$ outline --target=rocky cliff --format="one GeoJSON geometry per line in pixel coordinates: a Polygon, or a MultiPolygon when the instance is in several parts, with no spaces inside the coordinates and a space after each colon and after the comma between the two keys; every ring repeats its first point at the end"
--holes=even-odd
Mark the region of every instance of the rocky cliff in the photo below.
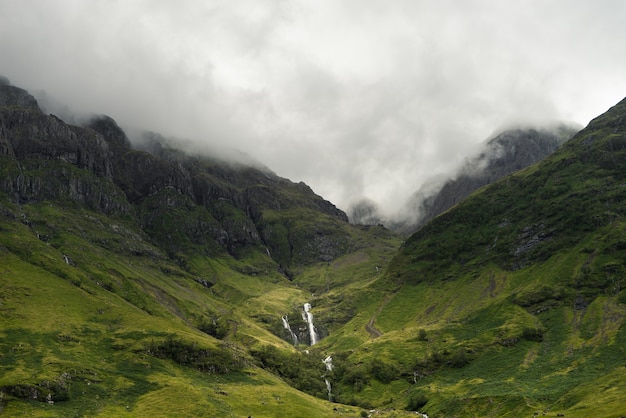
{"type": "Polygon", "coordinates": [[[167,140],[153,133],[149,145],[139,149],[132,146],[126,134],[112,118],[104,116],[95,118],[84,126],[72,126],[53,115],[44,114],[33,97],[24,90],[10,85],[6,80],[0,84],[0,157],[2,161],[0,190],[18,203],[63,200],[108,214],[134,217],[143,230],[171,256],[181,252],[209,254],[224,251],[236,256],[242,252],[257,247],[270,254],[286,271],[293,266],[332,259],[344,253],[352,244],[349,234],[342,229],[348,223],[346,214],[316,194],[305,183],[294,183],[278,176],[269,170],[207,157],[190,156],[167,145],[167,140]]]}
{"type": "Polygon", "coordinates": [[[422,189],[413,195],[409,204],[412,213],[418,213],[418,221],[414,224],[407,226],[403,226],[404,232],[411,233],[441,213],[458,203],[476,190],[514,172],[522,169],[542,160],[553,152],[563,143],[574,135],[578,129],[564,125],[550,129],[528,128],[507,130],[488,140],[481,153],[477,156],[468,160],[458,172],[454,178],[446,181],[437,193],[428,195],[422,189]]]}

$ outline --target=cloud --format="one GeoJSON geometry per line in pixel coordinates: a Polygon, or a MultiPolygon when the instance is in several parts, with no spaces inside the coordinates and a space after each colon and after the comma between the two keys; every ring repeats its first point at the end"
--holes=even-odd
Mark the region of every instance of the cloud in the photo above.
{"type": "Polygon", "coordinates": [[[138,0],[56,0],[4,0],[0,5],[0,72],[17,85],[31,90],[40,90],[77,112],[107,113],[124,126],[142,128],[189,139],[199,148],[234,147],[253,156],[282,176],[307,183],[317,192],[345,209],[354,201],[366,196],[390,214],[430,177],[453,171],[474,148],[500,127],[516,122],[563,120],[584,124],[626,96],[626,58],[622,52],[625,33],[626,3],[618,0],[573,0],[502,2],[487,0],[439,1],[301,0],[192,1],[138,0]]]}

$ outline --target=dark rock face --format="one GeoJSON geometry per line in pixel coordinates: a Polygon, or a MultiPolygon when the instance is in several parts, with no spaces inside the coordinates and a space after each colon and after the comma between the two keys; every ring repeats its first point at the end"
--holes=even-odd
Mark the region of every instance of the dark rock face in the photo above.
{"type": "Polygon", "coordinates": [[[235,256],[253,246],[272,250],[272,255],[286,270],[291,265],[332,259],[342,254],[349,246],[346,234],[341,232],[341,225],[347,222],[346,214],[327,201],[318,196],[304,183],[295,183],[277,176],[268,170],[207,158],[193,157],[167,146],[167,141],[155,134],[143,151],[133,148],[126,134],[109,116],[94,117],[85,127],[69,125],[53,115],[45,115],[26,91],[0,82],[0,158],[2,162],[0,190],[22,203],[50,200],[67,200],[107,214],[125,214],[134,216],[145,231],[170,255],[191,251],[211,254],[224,250],[235,256]],[[301,223],[295,212],[306,210],[313,218],[301,223]],[[273,224],[280,233],[271,233],[273,224]],[[266,219],[269,212],[273,213],[270,222],[266,219]],[[318,217],[325,226],[319,226],[316,221],[318,217]]]}
{"type": "Polygon", "coordinates": [[[372,225],[381,224],[385,222],[381,217],[376,206],[372,201],[366,200],[362,200],[352,206],[349,211],[349,218],[351,223],[362,225],[372,225]]]}
{"type": "Polygon", "coordinates": [[[26,91],[17,87],[11,86],[6,78],[2,78],[0,81],[0,107],[13,106],[35,110],[39,110],[39,107],[35,98],[26,91]]]}
{"type": "Polygon", "coordinates": [[[420,217],[416,225],[409,226],[405,232],[411,233],[435,217],[458,203],[476,190],[514,172],[527,167],[545,158],[576,133],[576,129],[562,125],[555,130],[516,129],[503,132],[487,142],[485,149],[479,156],[467,162],[455,178],[447,181],[438,192],[424,199],[419,198],[419,192],[415,195],[411,204],[413,211],[418,212],[420,217]]]}
{"type": "Polygon", "coordinates": [[[11,155],[18,159],[36,159],[59,160],[64,161],[102,177],[111,177],[112,168],[108,145],[104,138],[94,132],[66,124],[55,116],[46,116],[38,110],[2,108],[0,112],[0,134],[6,147],[4,155],[11,155]]]}
{"type": "Polygon", "coordinates": [[[0,178],[1,189],[17,201],[24,202],[33,202],[49,199],[68,199],[108,214],[129,211],[129,206],[123,194],[110,181],[112,174],[112,164],[109,146],[102,136],[93,131],[69,125],[54,116],[46,116],[39,109],[35,100],[23,90],[10,86],[0,84],[0,134],[0,155],[7,170],[13,172],[0,178]]]}

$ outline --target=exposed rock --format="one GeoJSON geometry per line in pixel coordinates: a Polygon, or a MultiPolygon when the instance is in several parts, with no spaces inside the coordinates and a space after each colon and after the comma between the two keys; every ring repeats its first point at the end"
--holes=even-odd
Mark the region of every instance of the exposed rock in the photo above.
{"type": "Polygon", "coordinates": [[[575,128],[560,124],[556,129],[516,129],[505,131],[487,142],[484,150],[476,157],[467,162],[454,179],[448,180],[438,192],[422,200],[418,192],[413,203],[414,211],[419,213],[420,218],[416,225],[409,227],[406,232],[411,233],[434,217],[450,208],[468,196],[474,191],[507,175],[538,162],[552,153],[565,141],[572,137],[577,132],[575,128]]]}
{"type": "Polygon", "coordinates": [[[382,218],[375,203],[367,199],[364,199],[351,206],[349,213],[349,218],[351,223],[359,225],[373,225],[380,224],[385,222],[382,218]]]}
{"type": "Polygon", "coordinates": [[[113,119],[107,116],[100,116],[92,119],[86,126],[101,134],[107,141],[107,142],[115,147],[127,148],[131,148],[131,145],[125,133],[117,124],[113,119]]]}
{"type": "Polygon", "coordinates": [[[0,190],[22,203],[49,200],[70,201],[107,214],[122,213],[135,215],[138,222],[159,246],[172,256],[190,248],[205,254],[225,250],[235,257],[248,247],[270,248],[272,256],[287,270],[290,265],[329,261],[343,254],[351,245],[351,239],[342,229],[340,225],[347,222],[346,214],[316,194],[305,183],[295,183],[279,177],[266,168],[247,166],[208,157],[194,157],[169,147],[162,137],[152,134],[141,150],[133,148],[127,136],[114,120],[106,116],[95,117],[84,128],[67,124],[55,116],[43,114],[32,97],[26,91],[0,83],[0,154],[6,174],[0,181],[0,190]],[[300,210],[309,210],[309,219],[301,219],[300,210]],[[269,212],[280,215],[272,215],[270,224],[266,219],[269,212]],[[320,226],[315,220],[318,216],[322,222],[320,226]]]}
{"type": "Polygon", "coordinates": [[[0,387],[0,393],[5,393],[18,399],[31,400],[52,403],[56,401],[64,401],[69,399],[69,393],[67,381],[62,375],[57,381],[53,381],[45,380],[36,384],[17,384],[0,387]]]}
{"type": "Polygon", "coordinates": [[[18,159],[62,160],[78,167],[85,169],[98,176],[111,178],[112,166],[108,145],[102,136],[98,135],[94,132],[66,124],[55,116],[47,116],[37,109],[0,107],[0,147],[3,155],[13,156],[18,159]]]}
{"type": "Polygon", "coordinates": [[[35,98],[25,90],[11,85],[6,78],[2,77],[0,80],[0,107],[13,106],[36,110],[40,110],[35,98]]]}

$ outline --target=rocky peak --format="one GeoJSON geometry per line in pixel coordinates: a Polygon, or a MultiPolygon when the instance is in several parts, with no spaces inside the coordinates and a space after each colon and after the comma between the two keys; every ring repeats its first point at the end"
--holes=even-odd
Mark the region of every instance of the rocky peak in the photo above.
{"type": "Polygon", "coordinates": [[[125,132],[119,126],[114,119],[106,115],[102,115],[94,118],[89,121],[86,126],[102,135],[106,141],[114,147],[131,148],[131,144],[125,132]]]}
{"type": "Polygon", "coordinates": [[[412,203],[413,210],[419,213],[420,218],[417,224],[409,228],[408,232],[412,233],[419,227],[456,204],[478,189],[516,171],[520,170],[542,160],[553,152],[562,144],[577,132],[577,128],[562,124],[552,128],[543,129],[539,128],[512,129],[504,131],[486,142],[482,152],[476,157],[468,160],[462,168],[457,172],[456,177],[445,182],[439,191],[425,198],[423,193],[416,193],[415,198],[412,203]]]}
{"type": "Polygon", "coordinates": [[[56,117],[45,115],[37,109],[7,106],[8,107],[0,107],[0,143],[2,143],[3,155],[9,155],[21,159],[62,160],[90,171],[97,175],[107,177],[111,177],[111,162],[109,154],[109,146],[101,136],[93,132],[72,125],[68,125],[56,117]]]}
{"type": "Polygon", "coordinates": [[[10,85],[9,81],[4,77],[0,76],[0,107],[11,106],[17,106],[19,107],[40,110],[37,102],[33,96],[29,94],[26,90],[10,85]]]}
{"type": "Polygon", "coordinates": [[[565,129],[562,134],[549,130],[531,129],[514,129],[505,131],[487,142],[485,149],[475,161],[470,161],[466,166],[485,164],[485,171],[497,178],[530,165],[539,161],[556,150],[564,141],[570,138],[575,134],[576,130],[572,129],[565,129]]]}
{"type": "Polygon", "coordinates": [[[352,245],[351,236],[342,228],[347,221],[346,214],[315,193],[304,183],[295,183],[279,177],[267,169],[208,156],[193,156],[172,147],[157,134],[153,134],[140,150],[132,146],[126,134],[113,119],[107,116],[97,116],[82,127],[71,125],[52,115],[45,115],[25,91],[4,84],[0,109],[0,157],[13,167],[0,182],[1,191],[24,203],[46,200],[71,201],[105,213],[134,213],[143,230],[167,253],[173,255],[189,252],[211,254],[224,249],[236,257],[254,246],[270,253],[286,272],[290,266],[330,260],[343,254],[352,245]]]}

